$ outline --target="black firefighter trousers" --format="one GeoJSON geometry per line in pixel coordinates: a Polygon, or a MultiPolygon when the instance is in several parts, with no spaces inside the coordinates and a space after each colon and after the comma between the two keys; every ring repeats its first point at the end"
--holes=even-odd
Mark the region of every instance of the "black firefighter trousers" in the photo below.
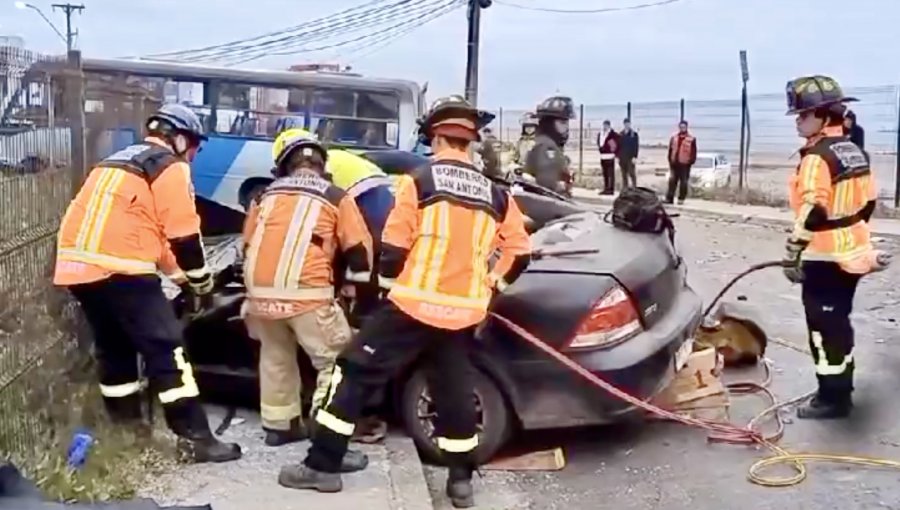
{"type": "Polygon", "coordinates": [[[670,162],[670,171],[666,196],[666,203],[674,203],[675,194],[677,188],[678,198],[679,201],[684,201],[687,197],[690,179],[691,165],[670,162]]]}
{"type": "Polygon", "coordinates": [[[177,435],[191,439],[199,439],[210,434],[207,418],[198,398],[199,391],[182,338],[182,326],[163,292],[159,278],[154,275],[114,275],[104,280],[68,287],[78,301],[94,333],[94,352],[98,363],[101,392],[110,415],[114,420],[129,421],[141,419],[141,387],[137,353],[143,356],[151,390],[155,392],[163,406],[167,424],[177,435]]]}
{"type": "Polygon", "coordinates": [[[317,412],[315,434],[305,462],[308,467],[321,472],[338,472],[364,403],[393,377],[420,356],[424,356],[427,363],[428,385],[436,414],[434,435],[446,463],[452,467],[471,467],[474,463],[471,453],[477,445],[475,401],[473,397],[474,385],[474,370],[469,359],[469,353],[474,337],[474,327],[458,331],[435,328],[412,318],[388,300],[367,322],[337,360],[325,406],[317,412]]]}
{"type": "Polygon", "coordinates": [[[849,404],[853,386],[854,363],[852,353],[854,346],[854,332],[850,319],[854,297],[861,276],[845,272],[836,262],[806,261],[803,265],[802,301],[804,306],[809,335],[809,342],[815,365],[819,388],[818,397],[828,403],[840,405],[849,404]]]}

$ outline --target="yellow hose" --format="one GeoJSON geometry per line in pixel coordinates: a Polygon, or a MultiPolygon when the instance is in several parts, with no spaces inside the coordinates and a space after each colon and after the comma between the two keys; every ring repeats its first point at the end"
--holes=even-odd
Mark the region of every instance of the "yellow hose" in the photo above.
{"type": "MultiPolygon", "coordinates": [[[[865,456],[811,453],[792,453],[770,442],[764,442],[765,446],[776,454],[762,459],[751,465],[748,471],[748,478],[751,483],[767,487],[786,487],[798,484],[806,478],[807,474],[805,462],[815,462],[853,465],[863,467],[886,468],[900,470],[900,461],[865,456]],[[765,469],[784,464],[790,465],[795,473],[792,477],[763,476],[760,472],[765,469]]],[[[768,408],[758,415],[748,424],[748,428],[752,428],[765,417],[787,406],[795,404],[812,396],[816,391],[812,391],[787,401],[775,404],[768,408]]],[[[779,338],[769,338],[772,342],[799,352],[811,355],[808,349],[779,338]]]]}

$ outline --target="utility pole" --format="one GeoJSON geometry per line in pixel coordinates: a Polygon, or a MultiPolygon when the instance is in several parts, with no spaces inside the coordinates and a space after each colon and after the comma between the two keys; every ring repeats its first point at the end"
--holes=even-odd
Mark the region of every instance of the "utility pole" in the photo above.
{"type": "Polygon", "coordinates": [[[84,10],[84,6],[67,3],[65,4],[52,4],[53,10],[60,9],[64,11],[66,16],[66,35],[67,51],[70,52],[74,49],[74,39],[78,34],[77,30],[73,32],[72,23],[72,16],[73,12],[78,12],[79,14],[84,10]]]}
{"type": "Polygon", "coordinates": [[[492,0],[469,0],[468,16],[467,63],[465,90],[465,98],[473,105],[477,105],[478,83],[479,55],[481,10],[492,6],[492,0]]]}

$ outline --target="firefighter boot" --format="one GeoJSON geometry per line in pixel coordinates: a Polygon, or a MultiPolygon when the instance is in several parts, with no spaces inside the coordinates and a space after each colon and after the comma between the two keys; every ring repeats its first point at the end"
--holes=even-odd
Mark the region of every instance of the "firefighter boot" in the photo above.
{"type": "MultiPolygon", "coordinates": [[[[363,470],[368,466],[368,458],[366,454],[358,450],[348,449],[346,452],[341,464],[340,473],[350,473],[363,470]]],[[[306,428],[308,432],[308,437],[314,437],[316,431],[317,425],[314,418],[315,412],[314,410],[310,417],[305,420],[306,428]]]]}
{"type": "Polygon", "coordinates": [[[342,481],[340,473],[328,473],[315,470],[303,464],[283,466],[278,477],[278,482],[281,486],[295,489],[308,490],[314,490],[325,493],[333,493],[342,491],[342,481]]]}
{"type": "Polygon", "coordinates": [[[454,508],[470,508],[474,506],[474,491],[471,483],[472,475],[472,469],[467,467],[450,467],[449,472],[446,489],[446,493],[454,508]]]}
{"type": "Polygon", "coordinates": [[[308,429],[298,416],[290,421],[290,425],[288,430],[278,430],[262,427],[266,433],[265,444],[268,446],[276,447],[301,441],[309,437],[308,429]]]}
{"type": "Polygon", "coordinates": [[[852,408],[852,402],[849,397],[835,399],[827,398],[823,398],[819,393],[806,404],[800,407],[797,412],[798,418],[803,419],[821,420],[830,419],[838,419],[848,417],[852,408]]]}
{"type": "Polygon", "coordinates": [[[215,463],[232,461],[241,458],[242,454],[240,446],[233,443],[225,443],[218,441],[212,433],[209,427],[206,414],[197,398],[190,398],[165,406],[165,412],[166,420],[173,432],[179,436],[178,446],[180,451],[186,454],[196,462],[200,463],[211,462],[215,463]]]}
{"type": "Polygon", "coordinates": [[[340,469],[341,473],[349,473],[364,470],[368,464],[368,458],[366,454],[357,450],[348,449],[343,458],[340,469]]]}

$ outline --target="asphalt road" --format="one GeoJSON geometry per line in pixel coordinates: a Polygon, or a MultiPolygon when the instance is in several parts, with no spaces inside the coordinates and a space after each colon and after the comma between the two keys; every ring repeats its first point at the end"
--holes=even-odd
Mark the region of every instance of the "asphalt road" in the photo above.
{"type": "MultiPolygon", "coordinates": [[[[504,510],[533,509],[582,509],[613,508],[620,510],[683,509],[749,510],[770,506],[779,510],[828,508],[857,509],[900,509],[900,472],[830,465],[810,465],[808,479],[799,485],[781,489],[757,487],[745,480],[748,466],[766,452],[749,447],[707,444],[704,432],[669,423],[651,423],[536,434],[520,439],[518,445],[564,446],[568,463],[564,471],[545,473],[512,473],[486,472],[484,478],[476,480],[478,508],[504,510]]],[[[900,383],[900,286],[900,263],[888,271],[865,277],[858,291],[853,319],[857,334],[857,410],[850,420],[838,422],[811,422],[796,420],[791,412],[786,412],[788,424],[782,445],[793,451],[803,451],[873,455],[900,460],[900,407],[895,400],[900,383]]],[[[780,258],[786,234],[781,229],[686,218],[677,219],[677,241],[689,266],[689,281],[706,301],[728,280],[751,264],[780,258]]],[[[805,346],[806,336],[798,287],[790,285],[776,268],[749,276],[729,293],[732,299],[742,296],[758,311],[768,334],[805,346]]],[[[806,355],[778,345],[771,345],[767,354],[775,366],[773,389],[783,400],[814,388],[812,364],[806,355]]],[[[766,406],[753,396],[732,399],[731,418],[744,421],[766,406]]],[[[436,508],[451,508],[443,494],[444,470],[425,468],[436,508]]],[[[900,254],[900,243],[883,241],[879,246],[900,254]]]]}

